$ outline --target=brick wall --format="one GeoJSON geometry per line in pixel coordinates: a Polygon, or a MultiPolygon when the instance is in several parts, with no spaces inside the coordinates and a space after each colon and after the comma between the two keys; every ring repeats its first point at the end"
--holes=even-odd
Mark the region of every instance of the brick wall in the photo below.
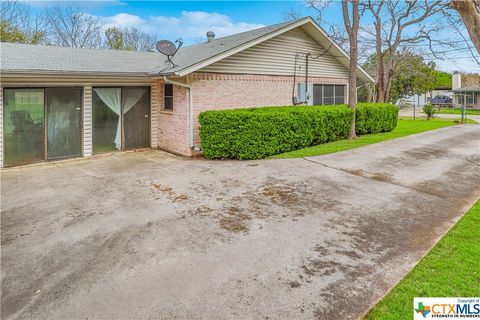
{"type": "MultiPolygon", "coordinates": [[[[173,80],[193,85],[194,115],[194,143],[200,145],[198,116],[201,111],[253,107],[272,106],[283,106],[292,104],[293,77],[289,76],[236,75],[207,73],[195,73],[182,78],[173,80]]],[[[174,111],[163,111],[163,81],[159,80],[158,94],[159,122],[159,139],[158,144],[160,148],[176,153],[191,156],[192,154],[188,144],[188,98],[187,89],[174,85],[174,111]]],[[[342,79],[310,77],[308,83],[329,84],[348,84],[348,79],[342,79]]],[[[304,82],[304,77],[297,77],[297,82],[304,82]]]]}
{"type": "MultiPolygon", "coordinates": [[[[158,128],[158,147],[171,152],[183,155],[191,155],[189,144],[188,135],[188,96],[187,89],[180,86],[174,85],[173,90],[174,97],[173,102],[173,110],[164,110],[164,81],[158,80],[157,85],[157,100],[158,128]]],[[[176,79],[176,81],[183,82],[183,81],[176,79]]]]}

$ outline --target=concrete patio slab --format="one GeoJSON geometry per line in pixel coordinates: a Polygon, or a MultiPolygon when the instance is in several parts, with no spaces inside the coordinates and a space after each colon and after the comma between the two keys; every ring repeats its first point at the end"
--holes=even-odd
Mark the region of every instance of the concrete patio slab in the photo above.
{"type": "Polygon", "coordinates": [[[459,218],[480,195],[480,125],[460,125],[334,154],[304,159],[288,159],[253,161],[213,161],[185,159],[157,151],[120,154],[96,159],[48,163],[43,165],[1,170],[1,233],[2,319],[116,319],[120,318],[165,319],[356,319],[408,272],[415,263],[459,218]]]}

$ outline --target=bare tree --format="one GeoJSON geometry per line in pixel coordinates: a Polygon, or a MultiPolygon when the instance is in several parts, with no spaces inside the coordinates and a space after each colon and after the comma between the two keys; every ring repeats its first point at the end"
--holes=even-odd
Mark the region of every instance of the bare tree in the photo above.
{"type": "Polygon", "coordinates": [[[379,1],[368,0],[368,6],[374,18],[374,23],[375,49],[377,60],[377,66],[376,75],[377,79],[376,88],[377,95],[376,102],[384,102],[389,100],[389,93],[395,68],[395,57],[400,46],[405,45],[414,45],[423,42],[429,42],[431,49],[433,40],[431,35],[440,30],[441,26],[433,23],[424,23],[428,19],[442,12],[450,4],[445,0],[425,1],[414,0],[405,2],[400,0],[393,1],[377,0],[379,1]]]}
{"type": "Polygon", "coordinates": [[[1,41],[8,42],[16,42],[37,44],[42,42],[45,40],[46,30],[44,22],[38,15],[32,13],[31,8],[28,4],[13,0],[0,1],[0,19],[1,29],[0,35],[1,41]]]}
{"type": "Polygon", "coordinates": [[[472,0],[468,1],[462,0],[452,0],[451,3],[452,7],[459,13],[467,29],[471,39],[477,50],[480,55],[480,0],[472,0]]]}
{"type": "Polygon", "coordinates": [[[82,12],[77,9],[70,7],[63,8],[57,7],[46,9],[45,18],[48,27],[49,37],[51,44],[60,46],[84,48],[97,48],[101,46],[101,37],[100,33],[102,26],[100,19],[82,12]]]}
{"type": "Polygon", "coordinates": [[[344,27],[330,21],[325,18],[327,10],[332,6],[332,0],[305,0],[305,5],[316,13],[315,15],[315,19],[320,25],[326,29],[330,37],[339,45],[343,48],[348,50],[349,42],[349,38],[347,33],[344,27]]]}
{"type": "Polygon", "coordinates": [[[356,97],[356,86],[357,84],[356,80],[357,76],[356,77],[358,58],[358,34],[360,18],[358,0],[342,0],[342,10],[345,27],[349,38],[349,50],[350,54],[349,71],[349,85],[348,92],[349,106],[354,112],[351,130],[348,138],[352,139],[356,138],[355,117],[356,97]],[[350,12],[349,5],[351,8],[351,14],[350,12]]]}
{"type": "Polygon", "coordinates": [[[124,41],[126,46],[129,50],[140,51],[151,51],[155,49],[156,37],[149,34],[145,33],[138,29],[133,27],[129,29],[126,29],[124,41]]]}

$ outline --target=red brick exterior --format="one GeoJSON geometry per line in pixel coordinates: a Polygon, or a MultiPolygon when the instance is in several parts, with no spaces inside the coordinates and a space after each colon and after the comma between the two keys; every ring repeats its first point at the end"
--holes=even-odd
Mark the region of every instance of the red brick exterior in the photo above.
{"type": "MultiPolygon", "coordinates": [[[[194,119],[194,144],[200,145],[198,117],[201,111],[212,110],[270,106],[281,106],[292,105],[293,77],[289,76],[234,75],[229,74],[195,73],[182,78],[177,78],[172,80],[190,84],[193,89],[194,119]]],[[[158,106],[159,110],[158,131],[158,144],[160,148],[171,152],[189,156],[194,155],[189,147],[188,116],[188,90],[179,86],[174,86],[174,111],[164,111],[163,93],[164,89],[164,82],[159,79],[158,88],[158,106]]],[[[308,83],[327,84],[348,84],[348,79],[323,78],[311,77],[308,83]]],[[[304,82],[304,77],[297,77],[297,82],[304,82]]]]}

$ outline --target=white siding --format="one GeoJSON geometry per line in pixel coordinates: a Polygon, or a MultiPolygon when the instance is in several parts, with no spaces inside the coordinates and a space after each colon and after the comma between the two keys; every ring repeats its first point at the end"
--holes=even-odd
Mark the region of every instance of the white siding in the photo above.
{"type": "Polygon", "coordinates": [[[318,59],[309,58],[309,76],[344,78],[348,78],[348,71],[336,58],[331,55],[319,44],[300,28],[298,28],[280,35],[215,63],[200,70],[202,72],[252,74],[283,75],[294,75],[295,57],[298,52],[303,53],[298,56],[297,61],[297,75],[305,75],[305,53],[310,53],[314,57],[321,55],[318,59]],[[298,68],[300,65],[300,72],[298,68]]]}
{"type": "Polygon", "coordinates": [[[87,157],[92,155],[92,85],[87,85],[83,87],[83,96],[84,94],[83,103],[83,156],[87,157]]]}
{"type": "Polygon", "coordinates": [[[0,85],[0,167],[3,167],[3,89],[0,85]]]}
{"type": "Polygon", "coordinates": [[[151,125],[150,129],[151,137],[150,139],[151,143],[151,148],[157,148],[158,146],[158,122],[157,101],[157,82],[153,81],[151,85],[151,100],[150,98],[151,104],[150,121],[151,125]]]}

